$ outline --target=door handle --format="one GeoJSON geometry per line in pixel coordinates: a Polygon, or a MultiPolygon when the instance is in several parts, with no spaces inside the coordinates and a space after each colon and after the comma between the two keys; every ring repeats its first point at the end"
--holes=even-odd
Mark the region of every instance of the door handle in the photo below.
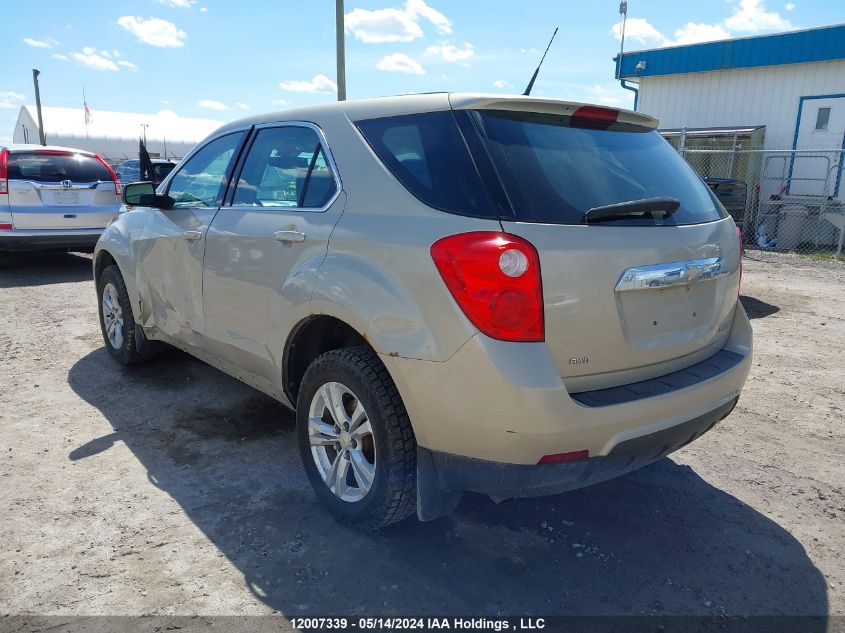
{"type": "Polygon", "coordinates": [[[281,230],[283,231],[278,231],[273,234],[273,238],[277,241],[287,243],[300,243],[305,241],[306,237],[305,233],[294,230],[281,230]]]}
{"type": "Polygon", "coordinates": [[[190,231],[184,231],[182,234],[185,239],[193,241],[194,240],[199,240],[202,236],[202,232],[198,231],[188,230],[190,231]]]}

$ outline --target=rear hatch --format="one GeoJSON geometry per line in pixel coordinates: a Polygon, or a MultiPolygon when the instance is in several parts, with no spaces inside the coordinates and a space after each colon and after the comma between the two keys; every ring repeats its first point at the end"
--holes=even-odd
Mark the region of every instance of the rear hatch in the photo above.
{"type": "Polygon", "coordinates": [[[12,151],[8,157],[8,198],[14,229],[103,229],[117,213],[119,206],[113,172],[96,156],[64,150],[34,150],[30,151],[12,151]]]}
{"type": "Polygon", "coordinates": [[[655,130],[656,120],[629,112],[532,100],[509,100],[501,102],[456,104],[456,114],[478,164],[490,163],[498,180],[491,189],[504,198],[503,230],[527,239],[537,248],[540,260],[545,308],[545,340],[570,391],[604,388],[660,376],[693,364],[720,350],[728,336],[738,294],[740,251],[735,225],[703,182],[655,130]],[[668,198],[677,201],[669,215],[664,204],[612,207],[613,213],[586,213],[592,209],[636,201],[668,198]]]}

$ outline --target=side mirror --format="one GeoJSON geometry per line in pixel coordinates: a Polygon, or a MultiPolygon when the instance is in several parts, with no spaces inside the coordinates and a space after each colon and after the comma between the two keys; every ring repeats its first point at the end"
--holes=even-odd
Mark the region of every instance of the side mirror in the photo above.
{"type": "Polygon", "coordinates": [[[122,195],[122,200],[125,205],[132,206],[152,207],[161,209],[165,209],[171,207],[173,201],[169,196],[156,194],[154,182],[135,182],[123,186],[122,195]]]}

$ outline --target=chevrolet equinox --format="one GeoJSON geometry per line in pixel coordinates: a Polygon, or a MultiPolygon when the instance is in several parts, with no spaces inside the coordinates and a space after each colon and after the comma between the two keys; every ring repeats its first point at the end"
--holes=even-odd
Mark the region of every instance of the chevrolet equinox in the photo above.
{"type": "Polygon", "coordinates": [[[734,222],[705,184],[656,131],[657,120],[640,113],[548,99],[460,94],[429,94],[340,102],[247,118],[223,126],[192,150],[156,190],[150,182],[125,186],[122,212],[100,237],[93,262],[105,348],[118,363],[132,364],[150,357],[162,343],[178,347],[295,409],[298,444],[307,475],[317,495],[338,519],[365,529],[377,529],[415,513],[424,521],[452,512],[464,491],[482,492],[497,500],[554,494],[606,480],[649,464],[702,435],[733,410],[748,372],[752,350],[751,327],[739,300],[741,245],[734,222]]]}

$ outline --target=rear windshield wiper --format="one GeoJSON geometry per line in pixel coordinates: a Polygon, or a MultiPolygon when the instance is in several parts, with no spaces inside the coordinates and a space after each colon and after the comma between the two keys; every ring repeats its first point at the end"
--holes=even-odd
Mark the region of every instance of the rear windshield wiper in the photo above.
{"type": "Polygon", "coordinates": [[[680,206],[680,200],[668,197],[653,198],[629,201],[608,205],[591,208],[584,215],[581,221],[585,224],[617,219],[632,216],[640,216],[644,214],[660,214],[661,219],[669,218],[680,206]]]}

